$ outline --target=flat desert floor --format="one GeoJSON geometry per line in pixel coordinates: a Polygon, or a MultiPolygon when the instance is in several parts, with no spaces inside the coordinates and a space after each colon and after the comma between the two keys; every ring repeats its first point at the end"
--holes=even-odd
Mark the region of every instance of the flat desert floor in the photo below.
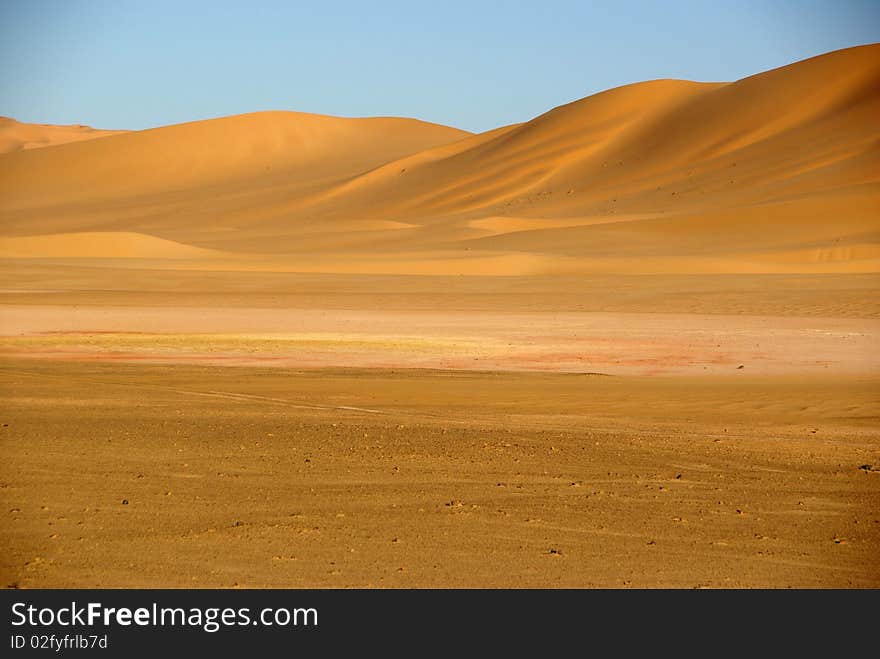
{"type": "Polygon", "coordinates": [[[877,279],[870,276],[608,278],[588,309],[574,308],[563,281],[495,281],[509,290],[481,296],[492,284],[394,277],[382,281],[282,274],[257,281],[265,297],[235,294],[264,275],[214,275],[207,294],[198,292],[200,274],[175,274],[181,290],[163,293],[161,275],[150,280],[152,291],[137,291],[140,272],[120,270],[108,278],[127,292],[95,291],[84,267],[79,290],[51,290],[57,270],[43,263],[14,291],[3,291],[1,379],[4,396],[0,492],[6,519],[0,572],[7,587],[880,587],[880,381],[876,311],[853,301],[876,298],[877,279]],[[386,292],[364,305],[364,285],[386,292]],[[534,294],[543,286],[557,290],[557,297],[534,294]],[[779,313],[797,304],[798,316],[779,313]]]}

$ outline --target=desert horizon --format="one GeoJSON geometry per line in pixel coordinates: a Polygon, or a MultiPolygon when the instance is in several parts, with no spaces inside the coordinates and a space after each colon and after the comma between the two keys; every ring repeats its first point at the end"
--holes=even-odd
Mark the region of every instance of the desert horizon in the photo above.
{"type": "Polygon", "coordinates": [[[6,588],[437,588],[783,588],[880,588],[880,78],[880,43],[828,52],[727,83],[657,79],[610,88],[513,124],[476,133],[407,117],[350,118],[288,111],[254,112],[133,131],[0,120],[0,375],[3,380],[1,498],[6,509],[0,577],[6,588]]]}

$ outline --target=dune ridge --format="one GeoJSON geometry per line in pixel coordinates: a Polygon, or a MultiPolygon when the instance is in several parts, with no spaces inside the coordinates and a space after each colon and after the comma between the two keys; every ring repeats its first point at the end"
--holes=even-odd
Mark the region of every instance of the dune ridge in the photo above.
{"type": "Polygon", "coordinates": [[[256,113],[140,131],[42,149],[12,152],[0,157],[0,210],[4,237],[31,237],[27,255],[47,257],[58,255],[58,240],[39,236],[75,233],[137,233],[196,247],[240,254],[236,268],[248,268],[245,255],[258,255],[251,267],[284,271],[351,272],[364,263],[364,272],[482,274],[487,268],[460,268],[460,262],[504,263],[503,274],[618,272],[632,266],[643,272],[878,272],[880,263],[880,44],[837,51],[729,83],[658,80],[622,86],[561,106],[529,121],[477,135],[405,118],[348,119],[284,112],[256,113]]]}

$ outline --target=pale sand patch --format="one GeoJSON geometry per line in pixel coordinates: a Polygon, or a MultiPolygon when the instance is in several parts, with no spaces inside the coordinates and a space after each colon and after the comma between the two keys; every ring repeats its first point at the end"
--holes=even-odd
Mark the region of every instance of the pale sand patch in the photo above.
{"type": "Polygon", "coordinates": [[[880,372],[880,321],[867,319],[797,318],[679,314],[604,313],[409,312],[332,310],[92,307],[42,307],[5,305],[0,316],[1,347],[6,353],[72,359],[145,360],[172,362],[263,363],[288,367],[362,366],[439,368],[473,370],[536,370],[650,375],[667,374],[727,374],[734,377],[747,368],[750,374],[806,373],[871,374],[880,372]]]}

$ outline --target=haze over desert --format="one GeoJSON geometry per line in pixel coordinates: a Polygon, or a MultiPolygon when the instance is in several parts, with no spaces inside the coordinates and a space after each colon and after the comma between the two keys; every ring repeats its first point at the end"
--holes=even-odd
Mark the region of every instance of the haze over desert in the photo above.
{"type": "Polygon", "coordinates": [[[345,118],[285,111],[260,112],[132,131],[0,121],[0,377],[3,391],[0,496],[5,512],[0,577],[5,587],[737,587],[878,588],[880,572],[880,44],[838,50],[728,83],[660,79],[608,89],[519,123],[477,133],[404,117],[345,118]]]}

